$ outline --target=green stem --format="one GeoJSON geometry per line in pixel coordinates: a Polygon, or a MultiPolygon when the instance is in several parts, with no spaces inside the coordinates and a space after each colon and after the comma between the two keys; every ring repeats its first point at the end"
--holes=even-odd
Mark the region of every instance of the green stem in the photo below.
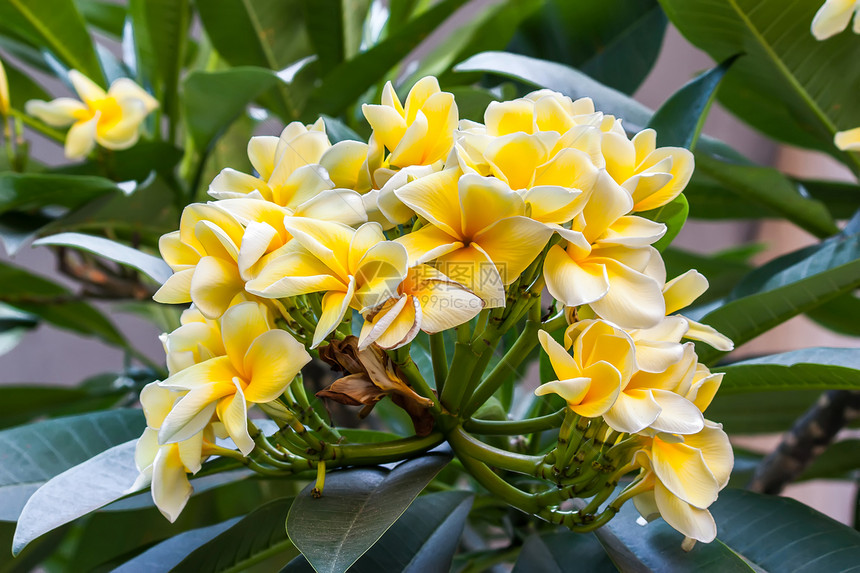
{"type": "MultiPolygon", "coordinates": [[[[469,416],[474,412],[484,403],[508,380],[512,373],[516,374],[516,369],[536,345],[538,341],[537,334],[539,327],[539,322],[531,320],[527,321],[524,329],[516,341],[475,390],[464,411],[464,416],[469,416]]],[[[540,309],[538,304],[532,307],[540,309]]]]}
{"type": "Polygon", "coordinates": [[[409,354],[409,345],[388,352],[395,364],[404,375],[412,388],[421,396],[428,399],[432,402],[430,409],[433,414],[437,415],[441,413],[441,408],[438,400],[435,394],[422,375],[409,354]]]}
{"type": "Polygon", "coordinates": [[[435,384],[437,392],[441,393],[444,387],[444,383],[448,373],[448,365],[443,332],[439,332],[429,335],[430,343],[431,356],[433,367],[435,384]]]}
{"type": "Polygon", "coordinates": [[[522,491],[505,481],[495,473],[485,464],[461,452],[454,448],[457,455],[466,470],[486,489],[500,499],[512,506],[528,514],[536,514],[540,508],[536,500],[533,496],[522,491]]]}
{"type": "Polygon", "coordinates": [[[542,329],[550,333],[554,332],[557,330],[568,326],[567,319],[563,309],[562,312],[542,323],[542,329]]]}
{"type": "Polygon", "coordinates": [[[35,130],[55,140],[60,143],[64,143],[66,138],[64,133],[52,128],[33,118],[15,109],[10,109],[10,115],[35,130]]]}
{"type": "MultiPolygon", "coordinates": [[[[465,387],[468,381],[468,377],[471,373],[474,363],[478,360],[479,356],[473,353],[471,346],[468,342],[465,343],[458,339],[455,348],[454,354],[450,368],[444,384],[440,399],[446,408],[450,411],[455,412],[465,391],[465,387]]],[[[458,335],[461,330],[463,326],[458,327],[458,335]]]]}
{"type": "Polygon", "coordinates": [[[394,462],[423,453],[443,443],[445,438],[441,432],[434,432],[427,436],[421,437],[417,436],[386,442],[367,444],[343,444],[334,446],[334,462],[336,466],[349,465],[376,464],[394,462]]]}
{"type": "Polygon", "coordinates": [[[507,451],[486,444],[471,436],[458,426],[447,436],[452,446],[472,458],[479,460],[493,467],[527,475],[534,476],[543,459],[541,456],[528,456],[507,451]]]}
{"type": "Polygon", "coordinates": [[[473,433],[487,435],[522,435],[545,431],[558,427],[564,419],[566,407],[554,413],[539,417],[522,420],[510,421],[497,421],[473,419],[466,420],[463,425],[466,430],[473,433]]]}

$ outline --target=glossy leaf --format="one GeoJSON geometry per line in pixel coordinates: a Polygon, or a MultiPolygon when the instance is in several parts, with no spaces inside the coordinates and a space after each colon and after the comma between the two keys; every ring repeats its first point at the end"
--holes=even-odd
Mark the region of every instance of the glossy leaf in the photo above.
{"type": "Polygon", "coordinates": [[[504,52],[486,52],[476,55],[457,65],[454,69],[460,72],[485,72],[524,82],[539,88],[546,88],[558,91],[574,99],[589,97],[593,99],[597,109],[624,119],[630,126],[642,128],[647,125],[652,114],[651,110],[620,92],[599,83],[578,70],[557,63],[504,52]]]}
{"type": "Polygon", "coordinates": [[[662,254],[669,278],[677,277],[691,269],[696,269],[708,279],[709,288],[700,298],[696,300],[696,304],[703,304],[727,296],[731,291],[752,268],[746,261],[729,258],[735,253],[732,251],[717,253],[707,256],[669,247],[662,254]]]}
{"type": "Polygon", "coordinates": [[[317,63],[320,75],[324,75],[345,60],[349,59],[358,52],[361,42],[361,30],[370,5],[370,0],[304,0],[302,3],[305,16],[306,27],[314,50],[317,55],[317,63]]]}
{"type": "MultiPolygon", "coordinates": [[[[860,235],[850,224],[846,231],[819,244],[784,255],[755,270],[742,281],[723,304],[707,313],[688,313],[697,319],[712,326],[733,340],[739,346],[781,323],[860,286],[860,235]]],[[[698,348],[700,359],[705,362],[712,362],[722,354],[718,351],[704,346],[698,348]]]]}
{"type": "Polygon", "coordinates": [[[776,395],[770,391],[746,392],[740,394],[718,393],[705,415],[710,419],[719,421],[729,434],[783,433],[812,405],[817,401],[821,394],[820,390],[783,391],[776,395]]]}
{"type": "Polygon", "coordinates": [[[319,573],[344,571],[376,543],[389,527],[394,524],[422,490],[450,460],[449,455],[432,454],[402,463],[392,470],[376,469],[358,469],[334,472],[327,476],[322,498],[315,499],[311,496],[312,482],[301,492],[290,509],[287,519],[287,531],[292,541],[319,573]]]}
{"type": "Polygon", "coordinates": [[[114,410],[45,421],[0,431],[0,516],[0,520],[13,521],[17,519],[28,498],[44,483],[55,476],[111,447],[136,437],[142,432],[144,425],[142,412],[134,410],[114,410]]]}
{"type": "Polygon", "coordinates": [[[25,210],[55,207],[75,208],[98,197],[119,192],[116,184],[109,180],[99,177],[74,177],[66,175],[1,173],[0,178],[0,213],[15,210],[25,210]]]}
{"type": "Polygon", "coordinates": [[[753,202],[790,220],[802,228],[819,237],[827,237],[839,231],[826,207],[819,201],[803,196],[797,186],[777,170],[772,168],[728,163],[700,153],[696,155],[696,167],[698,171],[736,193],[741,199],[753,202]]]}
{"type": "Polygon", "coordinates": [[[769,390],[846,389],[852,390],[860,387],[860,349],[813,347],[750,359],[715,368],[726,374],[720,389],[721,393],[731,393],[769,390]]]}
{"type": "Polygon", "coordinates": [[[34,99],[50,100],[50,96],[27,74],[13,65],[7,60],[4,59],[3,65],[7,75],[7,80],[9,87],[10,106],[14,109],[23,110],[27,101],[34,99]]]}
{"type": "Polygon", "coordinates": [[[670,19],[687,39],[719,61],[738,53],[745,53],[726,77],[719,99],[731,111],[759,130],[788,143],[835,152],[832,143],[835,131],[860,126],[860,107],[844,103],[854,101],[860,70],[856,63],[860,58],[860,46],[849,33],[838,35],[824,42],[817,41],[810,32],[810,23],[822,2],[808,0],[789,3],[779,0],[660,0],[670,19]]]}
{"type": "Polygon", "coordinates": [[[856,183],[835,181],[802,179],[798,181],[802,188],[813,197],[826,205],[835,219],[850,219],[860,207],[860,187],[856,183]]]}
{"type": "Polygon", "coordinates": [[[189,131],[197,148],[203,150],[209,148],[213,142],[247,107],[258,96],[281,81],[273,72],[262,68],[248,67],[238,67],[222,71],[209,72],[195,71],[189,74],[184,81],[184,113],[189,131]]]}
{"type": "Polygon", "coordinates": [[[328,116],[322,116],[324,120],[326,132],[331,143],[333,144],[344,140],[363,141],[363,138],[357,134],[354,130],[338,119],[328,116]]]}
{"type": "Polygon", "coordinates": [[[6,0],[0,4],[0,28],[9,29],[35,47],[48,50],[71,69],[76,69],[97,83],[104,84],[104,76],[91,39],[85,25],[84,21],[73,0],[6,0]]]}
{"type": "Polygon", "coordinates": [[[860,323],[856,319],[860,314],[860,298],[854,293],[846,293],[806,313],[807,317],[819,324],[838,333],[850,336],[860,336],[860,323]]]}
{"type": "Polygon", "coordinates": [[[48,236],[34,242],[33,246],[46,245],[61,246],[74,248],[95,254],[123,265],[134,268],[146,275],[159,284],[164,283],[173,273],[169,266],[160,258],[105,238],[78,233],[67,232],[48,236]]]}
{"type": "MultiPolygon", "coordinates": [[[[33,315],[22,312],[8,305],[0,304],[0,355],[7,353],[14,348],[18,344],[25,334],[37,326],[39,320],[33,315]]],[[[0,398],[0,413],[6,403],[0,398]]],[[[0,424],[4,419],[0,415],[0,424]]],[[[1,393],[5,387],[0,387],[1,393]]]]}
{"type": "MultiPolygon", "coordinates": [[[[637,523],[638,513],[631,501],[623,505],[621,510],[607,525],[596,530],[595,534],[617,568],[622,571],[689,571],[721,573],[750,573],[756,570],[740,556],[718,539],[708,544],[698,543],[688,553],[681,548],[684,537],[661,519],[652,522],[642,526],[637,523]]],[[[719,534],[723,534],[723,529],[718,529],[719,534]]],[[[745,511],[744,516],[751,515],[745,511]]],[[[725,491],[720,496],[727,495],[725,491]]]]}
{"type": "Polygon", "coordinates": [[[131,440],[106,450],[50,479],[39,488],[27,501],[21,512],[13,541],[13,554],[20,552],[27,544],[44,534],[110,503],[127,494],[139,473],[134,461],[134,454],[137,438],[131,440]]]}
{"type": "Polygon", "coordinates": [[[564,531],[541,535],[533,534],[526,539],[515,565],[512,573],[611,573],[617,571],[614,565],[594,534],[584,534],[564,531]]]}
{"type": "MultiPolygon", "coordinates": [[[[348,569],[353,573],[374,573],[382,571],[397,571],[415,573],[427,571],[449,571],[472,504],[472,496],[469,492],[450,491],[420,496],[370,550],[348,569]]],[[[314,571],[304,556],[298,556],[281,573],[297,573],[314,571]]]]}
{"type": "Polygon", "coordinates": [[[637,214],[643,217],[666,225],[667,229],[666,234],[653,245],[658,251],[662,251],[667,248],[682,229],[686,221],[689,211],[689,205],[685,196],[681,194],[667,204],[652,210],[642,212],[637,214]]]}
{"type": "Polygon", "coordinates": [[[658,146],[672,146],[693,149],[700,135],[710,108],[716,96],[719,85],[728,70],[738,57],[732,56],[721,64],[687,83],[670,97],[652,116],[649,126],[657,131],[658,146]]]}
{"type": "Polygon", "coordinates": [[[542,10],[523,24],[512,46],[513,51],[526,55],[554,61],[576,68],[603,84],[629,94],[633,93],[647,76],[658,56],[668,20],[655,0],[609,0],[601,2],[570,2],[563,0],[546,1],[542,10]]]}
{"type": "Polygon", "coordinates": [[[845,571],[855,567],[860,559],[860,533],[830,518],[795,500],[783,497],[762,495],[740,490],[724,490],[711,509],[718,526],[718,539],[732,550],[754,565],[758,571],[774,572],[791,571],[809,573],[821,571],[845,571]]]}
{"type": "Polygon", "coordinates": [[[119,4],[115,4],[106,0],[76,0],[76,4],[81,14],[87,23],[117,38],[122,36],[127,11],[125,7],[119,4]]]}
{"type": "MultiPolygon", "coordinates": [[[[112,406],[123,396],[127,394],[130,388],[117,385],[102,389],[91,389],[80,387],[44,386],[29,384],[31,385],[0,385],[0,427],[9,427],[25,423],[41,416],[54,417],[96,410],[112,406]]],[[[111,378],[117,383],[121,379],[113,374],[111,378]]],[[[0,334],[0,341],[6,333],[0,334]]]]}
{"type": "Polygon", "coordinates": [[[313,110],[313,114],[306,114],[309,119],[312,115],[322,113],[332,115],[336,115],[357,99],[369,88],[375,85],[384,78],[389,69],[396,65],[461,5],[465,4],[467,0],[443,0],[421,14],[390,33],[387,39],[353,58],[340,64],[323,77],[322,83],[311,93],[306,106],[307,110],[313,110]]]}
{"type": "Polygon", "coordinates": [[[111,322],[95,308],[78,300],[63,287],[44,278],[29,273],[22,269],[0,263],[0,301],[41,318],[55,326],[90,336],[97,336],[106,342],[117,346],[126,347],[127,342],[111,322]]]}

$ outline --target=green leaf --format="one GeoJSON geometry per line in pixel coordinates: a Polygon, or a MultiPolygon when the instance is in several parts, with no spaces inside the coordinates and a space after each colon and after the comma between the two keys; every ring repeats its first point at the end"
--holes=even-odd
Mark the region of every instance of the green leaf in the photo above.
{"type": "Polygon", "coordinates": [[[775,169],[750,165],[739,165],[719,160],[701,153],[696,153],[696,169],[705,175],[739,195],[742,200],[752,201],[788,219],[818,237],[827,237],[839,231],[826,207],[819,201],[805,197],[801,194],[796,184],[775,169]]]}
{"type": "Polygon", "coordinates": [[[719,367],[714,370],[726,373],[720,389],[722,393],[731,393],[770,390],[845,389],[851,390],[860,388],[860,349],[850,348],[837,348],[813,347],[750,359],[719,367]]]}
{"type": "Polygon", "coordinates": [[[542,11],[524,23],[512,46],[513,51],[530,56],[554,61],[577,68],[602,84],[629,94],[635,92],[652,68],[659,54],[668,20],[655,0],[610,0],[599,2],[571,2],[564,0],[551,0],[546,2],[542,11]]]}
{"type": "Polygon", "coordinates": [[[206,571],[211,572],[228,571],[241,571],[267,555],[277,555],[283,562],[297,555],[298,551],[289,540],[283,526],[284,521],[293,499],[289,498],[280,498],[264,504],[206,543],[196,548],[176,566],[176,571],[206,571]]]}
{"type": "Polygon", "coordinates": [[[29,273],[25,270],[0,263],[0,301],[36,316],[59,327],[86,335],[97,336],[106,342],[121,347],[128,347],[128,343],[111,322],[95,308],[79,300],[63,287],[46,279],[29,273]]]}
{"type": "MultiPolygon", "coordinates": [[[[681,547],[684,537],[661,519],[652,522],[643,527],[637,523],[638,513],[632,502],[627,502],[608,524],[596,530],[595,534],[615,565],[620,571],[688,571],[722,573],[749,573],[755,571],[742,557],[724,544],[720,537],[708,544],[698,543],[687,553],[681,547]]],[[[718,535],[724,534],[724,528],[718,528],[718,535]]],[[[725,490],[720,494],[721,498],[727,494],[725,490]]]]}
{"type": "Polygon", "coordinates": [[[798,477],[797,481],[817,479],[851,479],[850,473],[860,467],[860,439],[846,439],[831,444],[822,454],[815,458],[803,473],[798,477]]]}
{"type": "Polygon", "coordinates": [[[387,39],[353,58],[340,64],[323,77],[323,81],[311,94],[306,105],[306,110],[312,110],[313,114],[304,114],[309,118],[314,114],[338,115],[341,111],[354,102],[369,88],[377,84],[391,68],[395,66],[467,0],[442,0],[420,15],[390,33],[387,39]]]}
{"type": "Polygon", "coordinates": [[[687,83],[670,97],[652,116],[649,126],[656,130],[658,139],[657,144],[661,146],[672,146],[693,149],[701,133],[710,108],[716,96],[719,85],[728,70],[736,60],[738,56],[732,56],[715,67],[687,83]]]}
{"type": "Polygon", "coordinates": [[[565,531],[540,535],[534,533],[526,539],[512,573],[612,573],[617,571],[609,557],[593,533],[585,534],[565,531]]]}
{"type": "Polygon", "coordinates": [[[282,82],[277,75],[267,69],[252,67],[238,67],[227,70],[211,72],[193,71],[184,79],[184,114],[189,131],[197,149],[206,150],[212,145],[214,141],[246,108],[249,104],[266,90],[282,82]]]}
{"type": "Polygon", "coordinates": [[[653,112],[619,91],[603,85],[577,70],[561,64],[505,52],[485,52],[476,55],[457,65],[454,70],[458,72],[482,72],[495,74],[539,87],[558,91],[574,99],[589,97],[594,100],[596,108],[604,112],[621,118],[633,126],[643,127],[648,124],[653,112]]]}
{"type": "Polygon", "coordinates": [[[856,337],[860,336],[860,323],[856,319],[860,314],[860,299],[853,293],[846,293],[806,313],[807,317],[819,324],[838,333],[856,337]]]}
{"type": "Polygon", "coordinates": [[[742,260],[736,260],[729,258],[734,252],[717,253],[707,256],[669,247],[662,254],[667,271],[667,276],[671,278],[679,276],[690,269],[696,269],[708,279],[709,289],[696,302],[702,304],[727,296],[746,274],[750,272],[751,266],[742,260]]]}
{"type": "MultiPolygon", "coordinates": [[[[660,0],[670,19],[687,39],[719,61],[738,53],[745,53],[726,77],[719,99],[723,105],[757,129],[785,142],[836,153],[832,143],[835,131],[860,126],[860,106],[845,104],[856,99],[856,86],[860,80],[860,68],[855,64],[860,58],[860,46],[850,34],[842,34],[823,42],[817,41],[810,32],[810,24],[821,3],[814,0],[787,2],[780,0],[660,0]]],[[[857,167],[857,156],[849,158],[857,167]]],[[[845,159],[852,154],[839,154],[845,159]]]]}
{"type": "Polygon", "coordinates": [[[860,186],[854,183],[820,180],[797,180],[798,184],[813,198],[818,200],[825,204],[835,219],[850,219],[860,207],[860,186]]]}
{"type": "Polygon", "coordinates": [[[152,83],[163,110],[170,116],[171,121],[179,121],[176,112],[179,79],[185,57],[188,29],[190,25],[191,9],[189,0],[129,0],[128,7],[133,33],[137,59],[138,78],[145,83],[152,83]]]}
{"type": "Polygon", "coordinates": [[[46,174],[28,174],[2,173],[0,177],[0,213],[15,210],[25,210],[55,207],[75,208],[98,197],[119,192],[115,183],[105,178],[46,174]]]}
{"type": "Polygon", "coordinates": [[[362,141],[364,140],[353,130],[339,119],[323,115],[326,132],[332,144],[345,140],[362,141]]]}
{"type": "Polygon", "coordinates": [[[108,239],[79,233],[66,232],[45,237],[34,242],[33,246],[47,245],[71,247],[95,254],[123,265],[136,269],[146,275],[159,284],[163,284],[174,272],[162,259],[108,239]]]}
{"type": "MultiPolygon", "coordinates": [[[[0,426],[9,427],[28,422],[39,416],[53,417],[95,410],[112,406],[123,396],[128,393],[129,389],[118,384],[114,387],[100,390],[91,390],[80,387],[23,385],[0,385],[0,426]]],[[[112,379],[119,382],[121,378],[113,374],[112,379]]]]}
{"type": "Polygon", "coordinates": [[[45,421],[0,431],[0,490],[0,520],[13,521],[17,519],[28,498],[43,484],[55,476],[79,463],[83,462],[113,446],[136,437],[142,432],[144,425],[142,413],[137,410],[113,410],[45,421]]]}
{"type": "MultiPolygon", "coordinates": [[[[744,279],[722,305],[701,317],[701,313],[687,313],[692,317],[712,326],[730,338],[739,346],[783,322],[860,286],[860,234],[851,223],[846,231],[823,242],[782,256],[755,270],[744,279]]],[[[722,354],[710,347],[701,346],[697,349],[702,362],[711,363],[722,354]]]]}
{"type": "Polygon", "coordinates": [[[449,455],[431,454],[426,456],[401,463],[392,470],[376,469],[358,469],[333,472],[327,476],[322,498],[314,499],[310,492],[315,484],[309,484],[295,500],[287,518],[287,533],[318,573],[345,571],[375,543],[398,519],[423,489],[450,460],[449,455]]]}
{"type": "Polygon", "coordinates": [[[455,97],[457,103],[460,119],[468,119],[473,121],[482,122],[484,119],[484,113],[491,102],[498,101],[497,97],[489,91],[477,88],[463,87],[447,88],[455,97]]]}
{"type": "Polygon", "coordinates": [[[705,413],[709,419],[717,420],[723,424],[725,431],[731,434],[751,434],[784,432],[821,396],[821,390],[807,390],[803,391],[785,391],[778,394],[768,391],[741,393],[743,394],[718,393],[705,413]]]}
{"type": "MultiPolygon", "coordinates": [[[[284,70],[302,59],[314,55],[306,29],[301,0],[206,0],[195,4],[208,37],[219,54],[232,66],[255,66],[277,71],[284,70]]],[[[278,83],[272,96],[278,103],[278,110],[286,120],[297,118],[301,108],[303,96],[299,97],[294,87],[278,83]]]]}
{"type": "MultiPolygon", "coordinates": [[[[348,569],[352,573],[374,573],[382,571],[396,571],[416,573],[427,571],[448,571],[465,525],[473,501],[470,492],[449,491],[420,496],[370,550],[348,569]]],[[[283,569],[281,573],[298,573],[315,571],[301,554],[283,569]]]]}
{"type": "MultiPolygon", "coordinates": [[[[0,303],[0,355],[4,354],[10,351],[18,344],[25,334],[34,328],[38,325],[38,319],[33,315],[22,312],[10,306],[0,303]]],[[[5,403],[1,398],[0,401],[0,413],[2,413],[5,403]]],[[[4,416],[0,415],[0,424],[3,424],[6,420],[4,416]]],[[[5,387],[0,387],[1,394],[5,387]]]]}
{"type": "Polygon", "coordinates": [[[127,14],[126,8],[122,5],[103,0],[76,0],[76,4],[81,14],[89,25],[93,26],[117,38],[122,36],[127,14]]]}
{"type": "Polygon", "coordinates": [[[112,150],[97,161],[87,161],[63,166],[52,171],[52,173],[70,175],[89,175],[94,176],[107,171],[114,180],[144,182],[154,173],[169,181],[173,178],[174,171],[183,155],[183,151],[168,142],[153,140],[151,141],[140,141],[131,148],[123,150],[112,150]]]}
{"type": "Polygon", "coordinates": [[[689,210],[689,205],[684,194],[680,194],[670,202],[665,205],[649,211],[640,212],[639,215],[645,218],[656,222],[663,223],[668,227],[665,235],[653,245],[658,251],[663,251],[667,248],[682,229],[686,221],[689,210]]]}
{"type": "Polygon", "coordinates": [[[364,20],[370,5],[370,0],[303,0],[303,6],[306,25],[313,49],[316,53],[319,73],[325,75],[338,65],[358,52],[361,41],[361,32],[364,20]]]}
{"type": "Polygon", "coordinates": [[[717,523],[719,540],[756,567],[758,571],[779,572],[790,570],[795,572],[846,571],[856,567],[860,559],[860,533],[834,520],[795,500],[782,497],[761,495],[746,491],[729,489],[721,492],[718,500],[710,508],[717,523]]]}
{"type": "Polygon", "coordinates": [[[34,99],[47,100],[52,98],[34,81],[31,75],[19,69],[7,60],[4,59],[3,65],[6,72],[9,91],[10,104],[13,109],[19,110],[23,110],[27,101],[34,99]]]}
{"type": "Polygon", "coordinates": [[[71,69],[76,69],[97,83],[104,85],[104,76],[83,18],[72,0],[7,0],[0,3],[0,28],[11,30],[35,47],[47,49],[71,69]]]}
{"type": "Polygon", "coordinates": [[[29,543],[42,535],[110,503],[126,495],[133,484],[139,473],[134,460],[134,455],[137,438],[106,450],[50,479],[30,497],[21,512],[13,541],[13,554],[17,554],[29,543]]]}

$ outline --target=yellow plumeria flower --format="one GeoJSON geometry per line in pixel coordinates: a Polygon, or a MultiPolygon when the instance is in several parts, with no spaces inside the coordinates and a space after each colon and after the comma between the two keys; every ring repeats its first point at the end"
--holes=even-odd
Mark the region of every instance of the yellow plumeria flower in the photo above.
{"type": "Polygon", "coordinates": [[[839,150],[846,151],[851,151],[860,152],[860,127],[853,129],[839,132],[835,134],[834,143],[839,150]]]}
{"type": "Polygon", "coordinates": [[[0,63],[0,116],[4,117],[8,115],[10,110],[10,101],[9,86],[5,68],[1,60],[0,63]]]}
{"type": "Polygon", "coordinates": [[[183,369],[213,357],[225,354],[221,335],[220,326],[217,320],[208,319],[195,307],[184,310],[180,318],[181,326],[169,334],[162,334],[160,337],[166,356],[169,375],[175,373],[183,369]]]}
{"type": "Polygon", "coordinates": [[[544,384],[535,390],[535,395],[557,394],[565,400],[573,411],[583,417],[592,418],[605,415],[613,406],[635,371],[635,350],[632,339],[622,330],[604,321],[592,321],[580,328],[573,343],[572,355],[545,331],[539,331],[539,340],[548,357],[558,379],[544,384]]]}
{"type": "Polygon", "coordinates": [[[408,183],[395,192],[400,200],[430,223],[396,240],[406,247],[411,265],[434,261],[434,266],[451,279],[462,284],[486,301],[489,308],[505,305],[504,286],[512,283],[535,258],[548,241],[552,231],[544,225],[525,216],[526,210],[523,198],[498,179],[483,177],[473,174],[460,175],[459,169],[448,169],[408,183]]]}
{"type": "Polygon", "coordinates": [[[363,349],[374,343],[385,349],[397,348],[411,342],[420,330],[432,334],[456,327],[474,318],[484,306],[484,302],[477,295],[432,267],[422,264],[411,268],[397,290],[398,297],[393,297],[378,307],[365,314],[365,321],[359,337],[359,349],[363,349]]]}
{"type": "Polygon", "coordinates": [[[458,120],[458,110],[452,94],[441,91],[437,79],[429,76],[418,81],[411,89],[404,104],[401,103],[391,83],[387,82],[383,90],[381,105],[364,104],[361,109],[373,131],[373,136],[391,153],[386,160],[390,166],[400,168],[418,165],[430,165],[446,158],[453,145],[454,133],[458,120]]]}
{"type": "MultiPolygon", "coordinates": [[[[709,285],[705,276],[693,269],[664,284],[663,291],[667,314],[674,313],[690,305],[707,290],[709,285]]],[[[705,342],[716,349],[725,352],[733,350],[734,346],[733,341],[710,326],[700,323],[682,315],[676,315],[684,321],[687,327],[683,334],[683,338],[705,342]]]]}
{"type": "Polygon", "coordinates": [[[223,424],[226,432],[243,454],[247,455],[255,448],[247,427],[248,404],[271,402],[280,396],[305,364],[311,359],[305,348],[286,331],[273,329],[266,307],[255,302],[245,302],[229,308],[221,319],[221,333],[226,355],[211,358],[173,374],[159,384],[163,388],[188,392],[173,405],[161,425],[158,435],[160,444],[183,442],[203,430],[215,414],[223,424]]]}
{"type": "Polygon", "coordinates": [[[690,400],[703,414],[711,403],[723,380],[724,373],[711,373],[707,367],[699,362],[696,367],[690,386],[685,395],[688,400],[690,400]]]}
{"type": "Polygon", "coordinates": [[[50,102],[31,100],[26,103],[26,112],[51,126],[58,127],[71,126],[66,137],[65,156],[72,159],[85,157],[94,147],[96,143],[106,148],[116,150],[129,148],[137,142],[141,124],[146,116],[159,106],[156,100],[130,79],[121,78],[114,81],[107,92],[77,70],[71,70],[68,77],[82,102],[71,98],[58,98],[50,102]]]}
{"type": "Polygon", "coordinates": [[[284,225],[301,248],[272,259],[256,278],[246,284],[248,292],[265,298],[284,298],[323,291],[322,312],[313,337],[312,347],[319,345],[340,323],[350,307],[362,312],[378,306],[394,294],[407,273],[407,257],[405,249],[397,243],[385,240],[381,227],[375,223],[367,223],[355,230],[343,224],[296,217],[287,220],[284,225]]]}
{"type": "MultiPolygon", "coordinates": [[[[811,30],[816,39],[823,40],[833,36],[845,30],[848,26],[853,16],[860,11],[860,3],[856,0],[826,0],[816,14],[812,22],[811,30]]],[[[855,17],[853,28],[854,32],[860,34],[860,18],[855,17]]]]}
{"type": "Polygon", "coordinates": [[[645,211],[665,205],[677,197],[688,184],[694,169],[694,155],[687,149],[676,147],[656,148],[656,132],[652,129],[645,129],[629,140],[624,133],[611,132],[603,134],[602,143],[602,150],[606,163],[606,169],[613,179],[632,195],[634,203],[632,211],[645,211]]]}
{"type": "Polygon", "coordinates": [[[631,196],[602,171],[594,190],[582,212],[583,226],[575,221],[574,229],[557,231],[567,240],[567,246],[553,245],[549,250],[544,263],[544,275],[548,289],[552,296],[567,306],[589,305],[599,316],[626,328],[650,328],[665,317],[665,304],[661,288],[665,280],[665,270],[659,253],[650,246],[666,233],[666,226],[640,217],[628,215],[632,206],[631,196]]]}
{"type": "Polygon", "coordinates": [[[159,249],[162,257],[175,272],[152,297],[158,302],[173,304],[193,302],[203,315],[209,318],[218,318],[244,291],[244,281],[240,275],[238,267],[239,251],[245,229],[234,216],[212,204],[191,204],[184,209],[181,217],[179,230],[163,235],[159,241],[159,249]]]}
{"type": "Polygon", "coordinates": [[[643,487],[653,486],[653,490],[638,495],[633,498],[634,504],[642,517],[649,521],[660,516],[671,526],[689,538],[704,542],[711,542],[716,536],[716,525],[707,507],[717,499],[718,493],[728,482],[733,464],[733,452],[727,436],[720,425],[707,421],[702,430],[696,434],[682,437],[667,435],[643,439],[643,447],[637,454],[635,459],[643,468],[643,487]]]}
{"type": "Polygon", "coordinates": [[[129,490],[129,494],[150,485],[153,500],[158,509],[170,522],[174,522],[186,504],[193,491],[187,475],[197,473],[210,453],[209,448],[215,444],[215,436],[212,426],[207,424],[197,433],[180,442],[162,445],[158,441],[158,432],[174,404],[183,394],[159,386],[156,381],[144,387],[141,392],[140,399],[147,422],[147,426],[137,443],[135,451],[135,462],[139,472],[139,476],[129,490]]]}

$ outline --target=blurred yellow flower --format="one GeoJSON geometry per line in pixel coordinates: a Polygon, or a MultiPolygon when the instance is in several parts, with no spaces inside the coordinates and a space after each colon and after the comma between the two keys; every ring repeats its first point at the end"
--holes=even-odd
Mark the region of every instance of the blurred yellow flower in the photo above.
{"type": "Polygon", "coordinates": [[[0,116],[4,117],[8,115],[10,110],[10,101],[9,86],[5,68],[1,59],[0,62],[0,116]]]}
{"type": "Polygon", "coordinates": [[[105,148],[117,150],[129,148],[137,142],[141,124],[146,116],[159,106],[156,100],[130,79],[122,78],[113,82],[107,92],[75,69],[67,75],[82,102],[71,98],[58,98],[50,102],[31,100],[26,103],[26,112],[53,127],[70,127],[65,144],[65,156],[71,159],[83,158],[90,153],[97,143],[105,148]]]}
{"type": "MultiPolygon", "coordinates": [[[[860,12],[860,3],[856,0],[826,0],[816,14],[812,22],[811,30],[816,39],[820,40],[824,40],[837,34],[845,30],[848,26],[856,12],[860,12]]],[[[855,17],[853,28],[854,32],[860,34],[860,18],[855,17]]]]}
{"type": "Polygon", "coordinates": [[[846,151],[851,151],[860,152],[860,127],[836,133],[834,139],[834,143],[839,150],[846,151]]]}

